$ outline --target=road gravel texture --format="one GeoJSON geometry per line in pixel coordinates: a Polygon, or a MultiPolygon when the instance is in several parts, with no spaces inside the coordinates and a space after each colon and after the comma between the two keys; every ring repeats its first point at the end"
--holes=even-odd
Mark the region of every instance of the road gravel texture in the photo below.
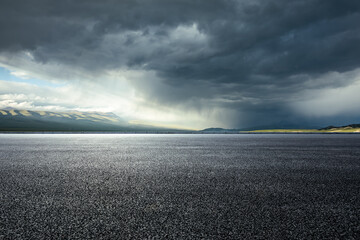
{"type": "Polygon", "coordinates": [[[0,139],[0,239],[360,239],[360,134],[335,134],[331,135],[311,134],[168,135],[115,134],[1,134],[0,139]]]}

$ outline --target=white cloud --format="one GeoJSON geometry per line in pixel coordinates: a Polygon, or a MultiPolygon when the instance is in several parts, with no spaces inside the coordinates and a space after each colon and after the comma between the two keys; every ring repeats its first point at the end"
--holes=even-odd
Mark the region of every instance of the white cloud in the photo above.
{"type": "MultiPolygon", "coordinates": [[[[152,96],[157,93],[151,93],[155,89],[163,89],[163,93],[174,94],[177,89],[171,89],[158,77],[156,72],[143,69],[129,69],[123,61],[136,61],[141,57],[149,59],[153,57],[162,58],[158,62],[177,57],[187,58],[200,53],[205,49],[208,42],[207,36],[200,32],[196,24],[178,26],[168,30],[163,37],[157,32],[163,29],[152,28],[146,33],[142,31],[125,31],[120,34],[115,33],[105,35],[99,48],[94,51],[83,51],[81,56],[75,56],[78,64],[72,65],[61,61],[51,62],[51,56],[47,56],[49,61],[42,62],[36,60],[33,53],[29,51],[14,53],[0,53],[0,66],[10,70],[12,75],[22,79],[36,79],[61,85],[57,87],[52,87],[26,83],[1,81],[0,91],[1,107],[9,106],[16,108],[55,110],[65,111],[66,110],[105,111],[113,112],[128,120],[152,124],[196,128],[216,126],[226,127],[224,120],[220,121],[227,113],[225,109],[214,109],[210,107],[200,110],[191,104],[191,99],[187,102],[172,103],[162,102],[152,96]],[[87,61],[93,61],[97,59],[108,62],[107,68],[93,71],[84,67],[87,61]],[[165,45],[170,47],[174,50],[165,54],[171,54],[167,56],[159,54],[165,45]]],[[[61,58],[61,52],[56,52],[56,58],[61,58]]]]}
{"type": "MultiPolygon", "coordinates": [[[[202,128],[208,126],[225,126],[221,123],[217,121],[215,116],[223,116],[217,111],[204,113],[194,112],[194,110],[188,109],[175,108],[150,101],[141,97],[141,94],[136,94],[135,90],[128,91],[125,95],[121,94],[121,90],[110,81],[103,84],[99,84],[95,82],[84,82],[73,84],[69,84],[63,87],[52,87],[38,86],[27,83],[3,81],[0,80],[0,108],[11,107],[21,109],[65,111],[69,110],[92,111],[113,112],[124,118],[125,120],[139,122],[137,123],[194,128],[202,128]]],[[[141,74],[128,72],[122,75],[124,78],[129,77],[141,76],[141,74]]]]}
{"type": "MultiPolygon", "coordinates": [[[[1,107],[11,106],[16,108],[64,110],[111,111],[126,119],[158,124],[167,124],[186,127],[199,128],[214,126],[226,126],[224,122],[218,120],[226,114],[219,109],[208,109],[200,111],[189,104],[180,103],[176,105],[165,102],[160,102],[147,93],[156,86],[172,94],[175,90],[170,90],[157,75],[155,71],[142,70],[135,68],[130,70],[122,61],[135,60],[139,57],[151,58],[152,56],[161,57],[166,62],[166,56],[157,54],[162,51],[164,45],[172,46],[173,50],[170,54],[170,58],[177,57],[177,52],[181,52],[183,58],[202,51],[207,43],[207,36],[199,31],[196,24],[178,26],[172,29],[168,29],[164,37],[159,36],[157,31],[162,29],[150,29],[148,33],[140,31],[129,31],[118,34],[108,34],[103,38],[99,48],[94,51],[83,51],[81,56],[75,56],[77,64],[71,65],[71,61],[51,61],[51,56],[48,56],[48,61],[43,62],[36,60],[33,53],[29,51],[14,53],[0,53],[0,66],[9,70],[12,75],[25,80],[30,79],[37,79],[47,82],[55,83],[53,87],[44,85],[17,82],[1,81],[0,90],[1,107]],[[93,61],[107,61],[107,68],[94,70],[84,67],[89,59],[93,61]]],[[[61,53],[55,53],[57,58],[61,58],[61,53]]]]}

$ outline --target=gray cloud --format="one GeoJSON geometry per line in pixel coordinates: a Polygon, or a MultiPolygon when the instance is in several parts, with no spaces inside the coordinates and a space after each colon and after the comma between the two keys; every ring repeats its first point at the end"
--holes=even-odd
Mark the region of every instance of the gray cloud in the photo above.
{"type": "Polygon", "coordinates": [[[301,92],[313,89],[339,88],[348,86],[357,81],[356,77],[323,78],[333,72],[345,74],[360,67],[360,2],[355,0],[309,0],[287,1],[283,0],[227,1],[208,0],[200,1],[188,0],[169,1],[165,0],[131,1],[49,1],[43,0],[25,1],[3,0],[0,9],[0,31],[4,33],[0,39],[0,51],[9,60],[16,52],[29,51],[32,55],[34,61],[44,64],[58,64],[77,72],[85,72],[101,80],[101,76],[107,72],[119,69],[126,69],[155,73],[156,77],[152,76],[144,79],[135,79],[131,83],[143,97],[157,104],[176,107],[203,110],[216,108],[230,110],[236,113],[226,120],[233,127],[251,126],[281,123],[296,125],[298,121],[311,121],[308,116],[294,111],[288,103],[301,100],[301,92]]]}

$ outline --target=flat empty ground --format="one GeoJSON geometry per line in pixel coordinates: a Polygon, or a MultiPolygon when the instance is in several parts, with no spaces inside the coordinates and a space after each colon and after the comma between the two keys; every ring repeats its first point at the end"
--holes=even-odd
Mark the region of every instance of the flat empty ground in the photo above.
{"type": "Polygon", "coordinates": [[[72,239],[80,238],[95,239],[142,239],[146,238],[203,239],[292,239],[360,239],[360,135],[341,134],[333,135],[289,134],[197,135],[53,135],[4,135],[0,136],[0,239],[49,239],[53,238],[72,239]]]}

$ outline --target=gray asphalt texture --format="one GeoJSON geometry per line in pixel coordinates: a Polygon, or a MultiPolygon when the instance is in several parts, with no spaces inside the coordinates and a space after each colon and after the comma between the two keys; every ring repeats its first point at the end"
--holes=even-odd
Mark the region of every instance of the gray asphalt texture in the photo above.
{"type": "Polygon", "coordinates": [[[0,135],[0,239],[360,239],[360,135],[341,134],[331,135],[293,134],[203,135],[77,135],[25,135],[0,135]]]}

